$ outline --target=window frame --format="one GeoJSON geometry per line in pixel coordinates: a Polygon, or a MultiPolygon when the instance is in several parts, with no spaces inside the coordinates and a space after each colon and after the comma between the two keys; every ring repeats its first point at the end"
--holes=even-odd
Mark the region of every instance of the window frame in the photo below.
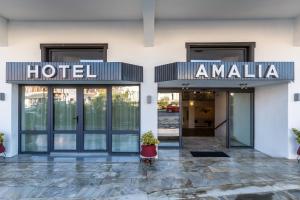
{"type": "Polygon", "coordinates": [[[185,45],[187,50],[186,53],[186,58],[187,62],[190,62],[191,60],[191,49],[194,48],[205,48],[213,50],[214,49],[241,49],[243,50],[245,54],[244,55],[245,62],[253,62],[255,56],[254,51],[256,44],[255,42],[225,42],[221,43],[217,42],[200,43],[196,42],[187,42],[185,45]]]}
{"type": "Polygon", "coordinates": [[[103,59],[102,57],[103,62],[107,62],[107,54],[108,44],[106,43],[80,43],[60,44],[52,43],[54,44],[48,43],[50,44],[40,44],[41,54],[41,61],[44,62],[52,62],[51,57],[52,50],[53,51],[58,50],[62,50],[67,49],[65,50],[79,49],[94,50],[98,50],[103,52],[103,59]]]}
{"type": "MultiPolygon", "coordinates": [[[[140,84],[112,84],[114,85],[106,84],[93,84],[81,85],[75,84],[73,85],[67,84],[21,84],[18,87],[18,92],[20,98],[22,96],[22,87],[29,86],[43,86],[48,88],[48,100],[47,107],[48,105],[47,122],[47,130],[43,131],[29,131],[31,130],[25,132],[21,130],[22,103],[22,97],[18,101],[18,109],[19,113],[18,122],[18,154],[49,154],[52,152],[84,152],[82,153],[91,152],[104,152],[113,155],[136,155],[140,150],[141,116],[141,88],[140,84]],[[53,112],[53,106],[54,108],[53,99],[53,88],[57,87],[63,88],[68,87],[73,87],[79,90],[83,89],[84,87],[95,88],[101,87],[107,89],[107,98],[106,129],[97,134],[106,134],[106,150],[85,150],[83,145],[83,151],[73,150],[55,150],[53,141],[55,132],[53,128],[54,123],[53,112]],[[139,98],[138,109],[139,113],[138,120],[139,125],[138,130],[116,130],[112,130],[112,112],[111,114],[112,106],[112,86],[137,86],[139,89],[139,98]],[[47,140],[47,151],[22,151],[22,135],[27,133],[44,134],[48,135],[47,140]],[[137,135],[138,137],[137,146],[138,144],[138,152],[125,152],[112,151],[112,136],[115,135],[137,135]]],[[[90,131],[82,130],[82,137],[90,131]]],[[[83,114],[83,105],[82,103],[79,114],[83,114]]],[[[84,146],[84,138],[82,143],[84,146]]],[[[77,127],[76,131],[80,130],[77,127]]],[[[80,99],[84,97],[79,97],[80,99]]]]}

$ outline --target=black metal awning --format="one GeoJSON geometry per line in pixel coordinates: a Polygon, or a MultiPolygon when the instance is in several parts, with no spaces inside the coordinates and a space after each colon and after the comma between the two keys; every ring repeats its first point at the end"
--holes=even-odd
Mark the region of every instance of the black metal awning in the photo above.
{"type": "Polygon", "coordinates": [[[134,83],[138,83],[143,81],[143,67],[135,65],[119,62],[49,62],[6,62],[6,83],[25,84],[95,84],[124,83],[129,84],[134,83]]]}
{"type": "Polygon", "coordinates": [[[155,67],[155,82],[161,82],[179,80],[206,80],[239,81],[294,81],[294,62],[175,62],[173,63],[167,64],[155,67]]]}

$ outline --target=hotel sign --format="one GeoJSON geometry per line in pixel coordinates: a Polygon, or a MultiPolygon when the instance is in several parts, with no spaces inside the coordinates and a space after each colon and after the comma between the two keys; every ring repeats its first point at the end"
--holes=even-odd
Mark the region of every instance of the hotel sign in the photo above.
{"type": "Polygon", "coordinates": [[[155,67],[155,81],[158,82],[176,80],[240,80],[266,80],[264,81],[273,80],[273,81],[280,80],[287,80],[289,81],[294,80],[294,62],[177,62],[159,66],[155,67]]]}
{"type": "Polygon", "coordinates": [[[101,83],[98,81],[113,81],[121,83],[125,81],[138,82],[143,82],[143,68],[140,66],[125,63],[117,62],[84,62],[80,63],[58,62],[8,62],[6,65],[6,81],[12,83],[35,83],[52,84],[61,83],[72,84],[97,83],[101,83]]]}
{"type": "Polygon", "coordinates": [[[60,64],[56,65],[52,64],[46,64],[42,66],[38,65],[39,64],[33,65],[28,64],[26,68],[26,72],[28,80],[29,79],[36,79],[41,78],[41,76],[45,78],[55,78],[60,70],[62,75],[62,78],[65,79],[70,76],[70,77],[75,78],[84,78],[84,76],[87,78],[97,78],[97,74],[93,74],[92,70],[91,72],[91,67],[88,63],[84,69],[85,65],[81,64],[70,65],[64,64],[60,64]],[[67,74],[70,73],[68,77],[67,74]]]}

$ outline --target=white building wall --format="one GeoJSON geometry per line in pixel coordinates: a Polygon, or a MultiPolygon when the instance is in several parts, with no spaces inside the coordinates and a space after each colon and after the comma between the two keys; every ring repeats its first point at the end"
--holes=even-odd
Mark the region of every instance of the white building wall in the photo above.
{"type": "Polygon", "coordinates": [[[255,88],[255,141],[254,141],[256,149],[269,155],[279,157],[288,157],[288,117],[288,84],[279,84],[277,85],[267,86],[255,88]]]}
{"type": "MultiPolygon", "coordinates": [[[[6,133],[9,142],[13,141],[17,141],[16,135],[17,125],[17,113],[10,108],[16,108],[16,101],[12,102],[12,91],[16,91],[12,85],[5,83],[5,61],[40,61],[40,43],[108,43],[108,61],[122,61],[144,66],[144,81],[141,87],[141,128],[143,132],[150,129],[157,133],[157,115],[156,105],[157,85],[154,81],[154,66],[175,61],[186,61],[186,55],[185,42],[245,42],[252,41],[256,42],[255,57],[256,61],[296,61],[296,70],[300,64],[300,47],[293,47],[293,24],[292,20],[245,20],[241,21],[238,20],[234,21],[159,21],[156,23],[155,38],[155,47],[144,47],[143,40],[142,22],[130,22],[126,21],[118,22],[19,22],[11,21],[8,25],[8,47],[0,47],[0,92],[6,92],[6,101],[0,101],[0,130],[6,133]],[[152,95],[154,100],[152,104],[146,104],[146,95],[152,95]]],[[[284,124],[286,132],[273,131],[292,142],[289,146],[290,153],[279,153],[274,156],[281,156],[290,157],[295,147],[292,137],[292,135],[288,135],[289,128],[300,124],[300,112],[293,111],[288,113],[288,117],[293,119],[288,125],[284,124]]],[[[299,80],[289,86],[289,92],[281,90],[277,93],[279,96],[288,95],[286,104],[290,112],[294,107],[298,108],[300,103],[292,101],[292,93],[297,92],[300,85],[299,80]]],[[[16,143],[10,143],[9,155],[14,155],[16,152],[16,143]]],[[[255,130],[264,130],[263,125],[257,124],[255,130]]],[[[265,143],[277,145],[271,140],[266,140],[265,143]]],[[[255,114],[259,118],[259,112],[255,114]]]]}
{"type": "Polygon", "coordinates": [[[7,20],[0,16],[0,46],[6,46],[8,42],[8,24],[7,20]]]}

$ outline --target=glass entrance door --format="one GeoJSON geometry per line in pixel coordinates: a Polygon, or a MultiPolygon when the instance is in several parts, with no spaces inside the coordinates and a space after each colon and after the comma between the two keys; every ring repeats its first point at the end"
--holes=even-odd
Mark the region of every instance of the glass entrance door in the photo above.
{"type": "Polygon", "coordinates": [[[53,124],[53,151],[105,151],[107,147],[107,98],[107,89],[98,87],[92,88],[84,87],[55,87],[53,90],[53,122],[50,124],[53,124]]]}
{"type": "Polygon", "coordinates": [[[77,143],[78,123],[79,119],[78,112],[78,101],[77,97],[78,97],[76,88],[53,88],[53,150],[57,151],[64,150],[62,151],[71,150],[77,150],[77,143]]]}
{"type": "Polygon", "coordinates": [[[83,88],[83,133],[83,150],[88,151],[105,151],[107,148],[107,92],[107,88],[83,88]]]}
{"type": "Polygon", "coordinates": [[[94,151],[98,152],[119,153],[139,153],[140,141],[140,89],[138,85],[60,85],[38,86],[25,85],[20,87],[20,117],[19,136],[20,153],[30,153],[71,152],[89,152],[94,151]]]}
{"type": "Polygon", "coordinates": [[[228,120],[229,119],[228,123],[229,127],[228,132],[229,136],[228,139],[228,143],[230,147],[253,147],[253,93],[229,92],[228,120]]]}

